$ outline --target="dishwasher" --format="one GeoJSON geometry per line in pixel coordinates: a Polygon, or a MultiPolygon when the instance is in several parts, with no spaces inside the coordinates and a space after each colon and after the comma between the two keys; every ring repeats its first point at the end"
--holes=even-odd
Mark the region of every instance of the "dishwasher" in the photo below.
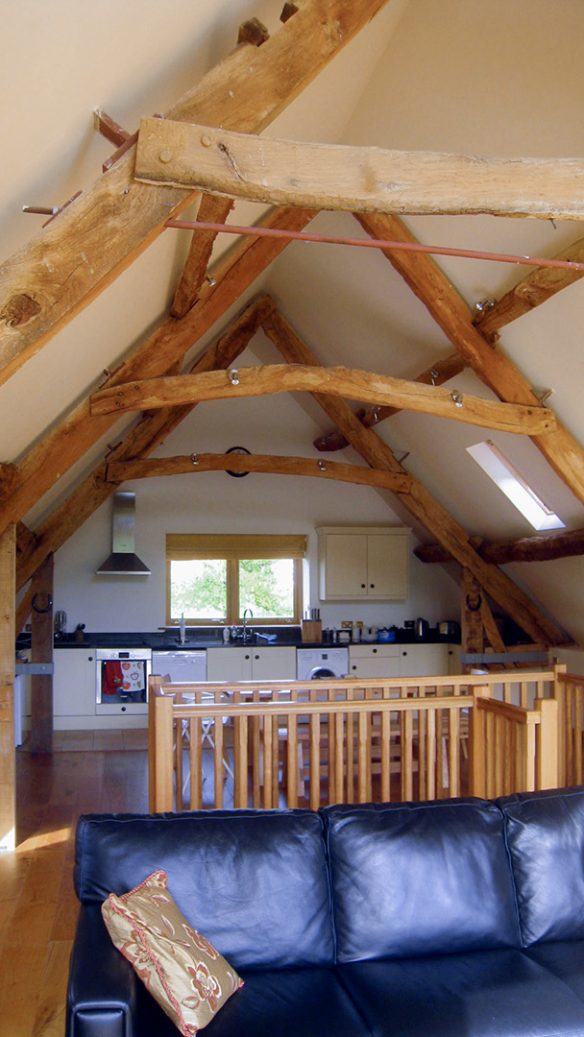
{"type": "MultiPolygon", "coordinates": [[[[152,658],[152,672],[157,675],[170,678],[173,683],[201,683],[206,681],[207,663],[207,655],[205,650],[176,650],[167,650],[153,651],[152,658]]],[[[215,746],[213,735],[214,720],[210,718],[201,718],[202,745],[214,750],[215,746]]],[[[224,754],[223,760],[224,772],[234,780],[234,775],[230,760],[224,754]]],[[[182,728],[183,745],[187,748],[189,736],[187,721],[182,721],[182,728]]],[[[210,691],[206,697],[203,692],[202,701],[214,702],[214,695],[210,691]]],[[[189,780],[187,775],[183,789],[183,797],[186,792],[186,786],[189,780]]],[[[189,699],[188,692],[184,697],[185,701],[189,699]]]]}
{"type": "Polygon", "coordinates": [[[178,650],[154,650],[152,654],[152,672],[157,675],[170,677],[172,682],[185,683],[198,683],[206,681],[207,664],[205,650],[178,650]]]}

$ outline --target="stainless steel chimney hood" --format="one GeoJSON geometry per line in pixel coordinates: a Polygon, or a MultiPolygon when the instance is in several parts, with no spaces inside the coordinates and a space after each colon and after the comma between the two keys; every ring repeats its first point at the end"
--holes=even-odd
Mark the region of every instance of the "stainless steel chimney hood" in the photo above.
{"type": "Polygon", "coordinates": [[[113,502],[112,531],[112,552],[109,556],[96,571],[96,575],[114,575],[143,576],[150,575],[151,571],[134,552],[135,511],[135,494],[128,492],[119,492],[114,495],[113,502]]]}

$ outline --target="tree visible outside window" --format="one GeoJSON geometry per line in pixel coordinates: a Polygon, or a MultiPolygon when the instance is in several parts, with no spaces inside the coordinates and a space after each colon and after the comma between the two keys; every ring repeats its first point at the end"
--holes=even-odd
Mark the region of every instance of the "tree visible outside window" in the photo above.
{"type": "Polygon", "coordinates": [[[278,622],[299,623],[301,610],[301,560],[305,551],[305,538],[298,536],[217,536],[168,534],[167,539],[167,622],[176,624],[182,615],[192,624],[241,623],[245,609],[251,609],[255,622],[278,622]]]}

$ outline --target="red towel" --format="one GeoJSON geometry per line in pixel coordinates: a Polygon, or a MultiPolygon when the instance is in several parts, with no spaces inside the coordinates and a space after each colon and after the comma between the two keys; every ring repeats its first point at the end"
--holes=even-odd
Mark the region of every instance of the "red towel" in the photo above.
{"type": "Polygon", "coordinates": [[[123,683],[122,670],[120,662],[116,660],[104,661],[102,664],[102,695],[114,695],[118,693],[123,683]]]}

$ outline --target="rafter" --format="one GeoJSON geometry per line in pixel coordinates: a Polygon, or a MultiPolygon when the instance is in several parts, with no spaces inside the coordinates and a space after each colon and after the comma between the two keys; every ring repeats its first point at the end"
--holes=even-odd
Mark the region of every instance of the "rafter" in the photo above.
{"type": "MultiPolygon", "coordinates": [[[[484,559],[500,565],[515,562],[547,561],[584,554],[584,529],[566,531],[495,542],[481,542],[477,547],[478,552],[484,559]]],[[[428,563],[445,563],[452,560],[452,555],[438,544],[420,545],[413,551],[421,561],[428,563]]]]}
{"type": "MultiPolygon", "coordinates": [[[[436,386],[444,383],[462,372],[466,366],[465,362],[457,352],[435,362],[431,367],[420,373],[414,380],[418,383],[436,386]]],[[[401,412],[401,407],[383,406],[374,406],[366,409],[362,409],[357,412],[357,416],[365,428],[371,428],[390,417],[401,412]]],[[[317,450],[324,452],[331,452],[343,449],[349,444],[336,429],[316,438],[313,445],[317,450]]]]}
{"type": "MultiPolygon", "coordinates": [[[[521,280],[508,292],[491,306],[479,312],[474,319],[475,324],[485,336],[490,337],[496,334],[500,329],[541,304],[584,276],[584,272],[577,270],[539,269],[532,271],[521,280]]],[[[580,239],[558,254],[555,258],[571,262],[584,262],[584,239],[580,239]]]]}
{"type": "MultiPolygon", "coordinates": [[[[21,587],[33,574],[49,553],[58,550],[67,540],[115,490],[116,484],[108,480],[108,464],[146,456],[159,446],[192,410],[194,405],[181,406],[143,415],[140,420],[111,452],[51,514],[35,531],[27,542],[19,539],[20,550],[17,560],[17,586],[21,587]]],[[[270,311],[274,304],[268,296],[261,296],[246,307],[240,315],[234,319],[218,341],[209,347],[193,366],[194,371],[225,368],[231,365],[246,347],[261,321],[270,311]]]]}
{"type": "Polygon", "coordinates": [[[134,175],[139,182],[202,190],[269,204],[310,206],[335,210],[411,214],[486,214],[549,218],[584,219],[584,163],[576,158],[502,158],[421,151],[403,151],[335,144],[319,144],[261,137],[256,134],[230,131],[226,128],[210,129],[208,125],[142,118],[140,126],[134,175]]]}
{"type": "Polygon", "coordinates": [[[90,409],[92,415],[123,413],[130,410],[146,410],[195,401],[254,397],[294,391],[320,392],[349,399],[381,405],[390,405],[483,427],[520,434],[532,435],[555,428],[555,417],[544,408],[499,403],[459,392],[343,367],[317,367],[295,364],[237,369],[226,374],[213,372],[189,376],[183,375],[129,382],[96,392],[91,398],[90,409]]]}
{"type": "MultiPolygon", "coordinates": [[[[484,561],[473,548],[465,531],[438,501],[437,502],[413,476],[409,493],[399,493],[399,500],[419,522],[429,529],[459,562],[470,571],[494,600],[507,611],[512,613],[516,621],[534,640],[552,644],[565,642],[565,634],[546,617],[519,587],[497,567],[484,561]]],[[[374,431],[364,428],[345,400],[314,392],[314,397],[328,415],[338,426],[353,448],[375,469],[397,472],[404,471],[390,449],[374,431]]],[[[281,313],[275,310],[263,324],[264,330],[288,362],[318,365],[318,361],[281,313]]]]}
{"type": "MultiPolygon", "coordinates": [[[[473,324],[469,308],[445,275],[430,256],[419,253],[383,251],[386,257],[422,302],[450,340],[477,374],[503,401],[535,406],[539,401],[532,388],[518,369],[499,349],[494,348],[473,324]]],[[[555,431],[534,436],[533,441],[560,477],[580,501],[584,502],[584,450],[558,419],[555,431]]],[[[406,241],[416,240],[399,218],[382,214],[356,214],[359,221],[368,233],[380,239],[391,238],[406,241]]]]}
{"type": "MultiPolygon", "coordinates": [[[[195,194],[179,189],[155,188],[134,181],[134,147],[130,148],[116,164],[49,225],[42,233],[0,266],[0,383],[8,378],[110,283],[163,231],[167,219],[195,202],[195,194]]],[[[172,120],[204,123],[257,132],[265,128],[388,1],[380,0],[310,0],[300,6],[296,14],[259,48],[240,45],[193,88],[165,114],[172,120]]]]}
{"type": "Polygon", "coordinates": [[[243,474],[252,473],[286,475],[319,478],[387,489],[397,492],[407,492],[410,482],[409,475],[377,470],[371,468],[295,456],[218,454],[203,453],[199,454],[122,462],[111,462],[107,468],[107,478],[115,483],[137,479],[182,474],[193,474],[212,471],[232,471],[243,474]]]}
{"type": "MultiPolygon", "coordinates": [[[[176,318],[184,317],[198,299],[201,287],[206,276],[216,234],[209,231],[195,231],[192,235],[190,248],[179,283],[175,292],[170,311],[171,315],[176,318]]],[[[205,194],[202,197],[198,215],[201,220],[222,223],[226,222],[234,201],[205,194]]]]}
{"type": "MultiPolygon", "coordinates": [[[[130,353],[115,373],[108,378],[106,385],[112,385],[138,377],[153,377],[172,371],[184,356],[219,319],[287,245],[285,240],[263,239],[255,241],[247,238],[211,267],[215,284],[206,283],[201,290],[199,301],[180,322],[169,317],[142,343],[130,353]]],[[[68,470],[108,431],[116,418],[109,416],[90,419],[88,397],[74,409],[24,456],[18,465],[15,479],[9,492],[3,493],[0,484],[0,531],[13,521],[19,521],[68,470]]],[[[259,223],[270,226],[303,227],[314,215],[313,211],[289,209],[270,211],[259,223]]]]}

